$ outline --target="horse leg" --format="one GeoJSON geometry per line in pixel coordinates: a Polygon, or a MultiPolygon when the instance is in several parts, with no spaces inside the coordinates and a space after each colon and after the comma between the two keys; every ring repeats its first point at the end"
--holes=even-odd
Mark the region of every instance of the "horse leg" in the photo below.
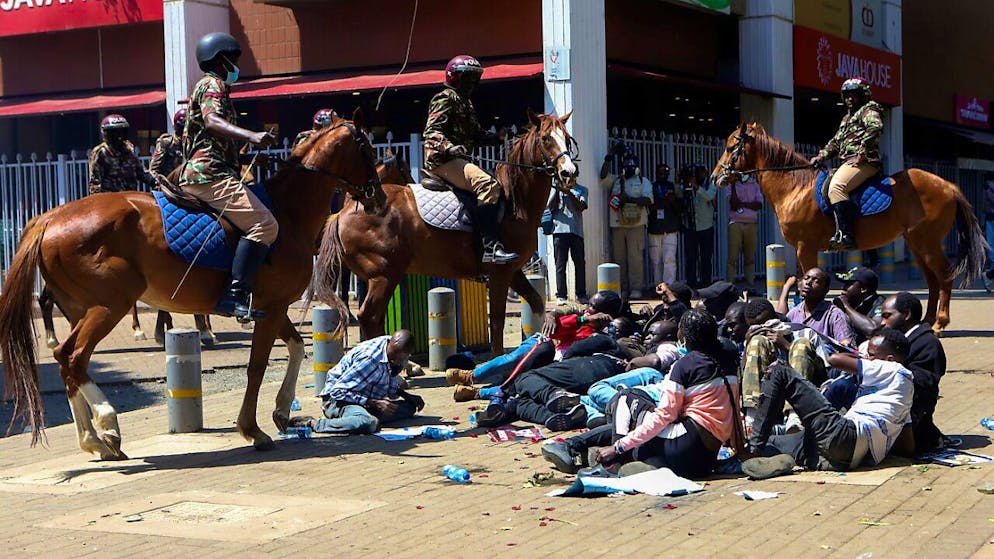
{"type": "Polygon", "coordinates": [[[522,270],[518,270],[510,277],[510,287],[523,298],[527,302],[533,313],[540,314],[544,313],[545,309],[542,297],[528,280],[526,276],[522,270]]]}
{"type": "MultiPolygon", "coordinates": [[[[504,274],[493,274],[488,285],[490,331],[492,354],[493,358],[504,354],[504,326],[506,313],[507,295],[511,278],[504,274]]],[[[536,294],[535,290],[530,290],[536,294]]]]}
{"type": "Polygon", "coordinates": [[[817,266],[817,250],[809,248],[812,245],[799,240],[796,246],[797,262],[799,270],[798,277],[801,277],[808,270],[817,266]]]}
{"type": "Polygon", "coordinates": [[[134,340],[139,341],[146,340],[146,336],[141,327],[138,314],[137,304],[134,304],[132,311],[133,321],[132,325],[134,340]]]}
{"type": "Polygon", "coordinates": [[[59,341],[55,333],[53,317],[54,303],[52,292],[46,285],[39,294],[38,301],[44,326],[46,338],[46,344],[49,349],[53,349],[59,345],[59,341]]]}
{"type": "Polygon", "coordinates": [[[276,399],[276,407],[273,413],[273,419],[279,431],[285,432],[290,416],[290,408],[295,395],[295,390],[301,364],[304,358],[305,350],[302,338],[290,319],[286,317],[279,331],[279,336],[286,344],[289,356],[286,372],[276,399]]]}
{"type": "Polygon", "coordinates": [[[160,345],[165,345],[165,331],[172,329],[173,325],[171,314],[160,309],[157,314],[156,324],[154,332],[154,340],[160,345]]]}
{"type": "MultiPolygon", "coordinates": [[[[71,403],[74,396],[80,395],[92,410],[93,417],[90,429],[97,428],[96,436],[106,448],[106,453],[100,446],[95,446],[87,440],[88,433],[83,436],[80,442],[80,447],[89,452],[97,450],[105,460],[122,460],[128,458],[121,450],[121,437],[116,411],[99,388],[88,375],[88,365],[93,351],[97,343],[107,335],[127,312],[127,307],[117,308],[105,306],[95,306],[87,309],[83,316],[75,325],[68,339],[56,349],[55,353],[71,403]]],[[[82,428],[77,423],[77,432],[82,428]]],[[[73,405],[80,406],[78,401],[73,405]]]]}
{"type": "Polygon", "coordinates": [[[273,440],[259,428],[256,417],[259,392],[272,348],[278,332],[286,319],[286,308],[279,311],[271,313],[267,310],[268,317],[255,322],[250,355],[247,371],[247,385],[243,401],[237,421],[237,427],[240,434],[248,440],[252,441],[254,447],[258,450],[269,450],[275,447],[273,440]]]}
{"type": "Polygon", "coordinates": [[[922,321],[930,324],[934,324],[938,302],[938,297],[939,281],[935,276],[930,267],[925,264],[923,253],[918,245],[913,244],[906,236],[908,248],[915,260],[915,263],[919,268],[927,284],[929,292],[928,302],[926,306],[922,321]]]}
{"type": "Polygon", "coordinates": [[[368,279],[368,290],[359,310],[358,317],[360,325],[362,339],[366,340],[385,334],[385,313],[391,297],[399,280],[381,276],[368,279]]]}
{"type": "Polygon", "coordinates": [[[949,263],[942,249],[941,243],[936,239],[928,238],[916,239],[920,244],[912,245],[912,251],[919,266],[928,282],[929,288],[929,299],[924,321],[931,323],[934,331],[939,335],[949,323],[949,302],[951,294],[953,278],[949,277],[949,263]]]}
{"type": "Polygon", "coordinates": [[[200,339],[203,346],[207,347],[211,347],[217,343],[217,336],[213,333],[209,318],[209,315],[195,314],[194,317],[196,326],[200,334],[200,339]]]}
{"type": "Polygon", "coordinates": [[[93,427],[91,410],[88,404],[69,374],[69,361],[68,356],[73,353],[77,337],[77,332],[74,328],[59,351],[54,352],[59,366],[60,374],[67,388],[66,393],[77,434],[78,444],[81,450],[85,452],[98,454],[102,460],[113,460],[115,456],[99,437],[93,427]]]}

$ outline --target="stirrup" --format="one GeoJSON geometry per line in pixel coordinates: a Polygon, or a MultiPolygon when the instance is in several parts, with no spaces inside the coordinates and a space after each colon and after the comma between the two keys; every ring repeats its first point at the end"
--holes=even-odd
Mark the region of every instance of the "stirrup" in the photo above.
{"type": "Polygon", "coordinates": [[[261,311],[253,309],[253,305],[254,295],[249,293],[247,305],[243,307],[240,305],[236,305],[233,315],[238,323],[243,324],[247,324],[259,319],[265,318],[265,313],[261,311]]]}

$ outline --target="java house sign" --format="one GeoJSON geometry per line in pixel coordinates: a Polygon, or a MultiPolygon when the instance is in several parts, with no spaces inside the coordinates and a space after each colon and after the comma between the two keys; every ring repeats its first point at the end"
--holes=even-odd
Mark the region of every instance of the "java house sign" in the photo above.
{"type": "Polygon", "coordinates": [[[845,80],[854,77],[861,77],[871,82],[874,100],[890,105],[901,105],[901,56],[799,26],[794,26],[794,76],[796,85],[825,91],[838,92],[845,80]]]}
{"type": "Polygon", "coordinates": [[[161,21],[163,17],[163,0],[0,0],[0,37],[52,32],[154,21],[161,21]]]}

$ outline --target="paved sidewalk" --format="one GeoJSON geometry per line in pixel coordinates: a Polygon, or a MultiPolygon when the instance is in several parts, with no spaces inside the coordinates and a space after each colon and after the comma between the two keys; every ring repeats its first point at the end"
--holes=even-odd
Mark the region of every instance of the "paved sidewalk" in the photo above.
{"type": "MultiPolygon", "coordinates": [[[[0,440],[0,536],[3,557],[238,557],[327,556],[468,557],[623,556],[653,552],[672,557],[888,557],[994,557],[994,497],[976,489],[994,481],[994,465],[956,467],[903,465],[857,474],[806,474],[758,482],[735,479],[711,480],[703,493],[680,498],[657,498],[639,495],[593,499],[550,498],[543,495],[572,478],[557,473],[552,483],[535,489],[522,486],[534,473],[549,471],[535,444],[491,444],[484,434],[469,430],[470,404],[455,404],[442,376],[434,374],[412,381],[428,405],[421,422],[454,424],[461,432],[455,441],[386,442],[375,437],[321,437],[306,441],[280,441],[274,452],[254,452],[232,429],[242,391],[211,395],[204,399],[205,433],[167,436],[164,405],[121,414],[124,448],[134,459],[121,463],[90,462],[77,448],[71,424],[47,429],[48,447],[30,448],[27,434],[0,440]],[[473,483],[459,486],[439,475],[443,465],[453,463],[470,469],[473,483]],[[731,494],[744,488],[784,492],[776,499],[751,503],[731,494]]],[[[943,380],[936,421],[947,434],[960,436],[974,452],[994,455],[989,435],[978,423],[981,417],[994,415],[994,355],[991,351],[993,298],[977,296],[953,301],[953,330],[944,341],[952,370],[943,380]]],[[[275,436],[270,416],[277,383],[264,384],[258,418],[263,429],[275,436]]],[[[298,388],[305,414],[319,413],[306,360],[298,388]]]]}

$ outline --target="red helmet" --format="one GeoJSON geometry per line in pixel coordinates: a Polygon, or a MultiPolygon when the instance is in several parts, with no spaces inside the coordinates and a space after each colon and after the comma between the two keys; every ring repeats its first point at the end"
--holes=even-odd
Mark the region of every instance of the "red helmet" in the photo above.
{"type": "Polygon", "coordinates": [[[184,129],[187,115],[187,108],[181,108],[173,115],[173,123],[175,131],[181,131],[184,129]]]}
{"type": "Polygon", "coordinates": [[[117,114],[108,114],[101,122],[100,129],[105,132],[109,130],[128,129],[129,125],[128,121],[121,115],[117,114]]]}
{"type": "Polygon", "coordinates": [[[313,117],[313,128],[316,130],[329,125],[335,113],[332,109],[322,108],[315,113],[313,117]]]}
{"type": "Polygon", "coordinates": [[[845,80],[841,88],[841,93],[844,94],[848,92],[862,92],[868,99],[871,95],[871,87],[868,81],[861,77],[856,76],[845,80]]]}
{"type": "Polygon", "coordinates": [[[459,89],[462,84],[462,74],[470,74],[476,76],[477,82],[483,74],[483,68],[479,61],[473,57],[468,55],[458,55],[450,60],[446,66],[445,75],[445,84],[455,89],[459,89]]]}

